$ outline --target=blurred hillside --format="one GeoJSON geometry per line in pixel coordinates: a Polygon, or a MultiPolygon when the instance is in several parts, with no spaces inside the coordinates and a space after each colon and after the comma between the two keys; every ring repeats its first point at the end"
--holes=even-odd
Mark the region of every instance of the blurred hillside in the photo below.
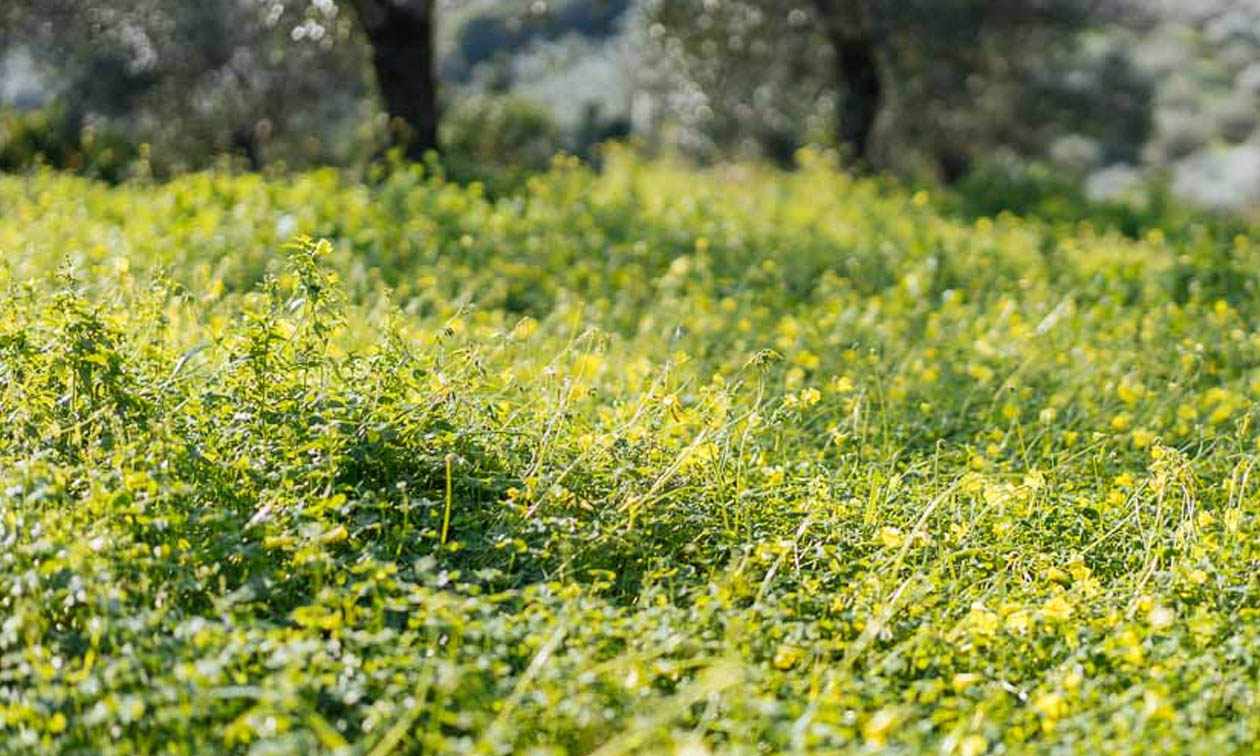
{"type": "Polygon", "coordinates": [[[1107,164],[1090,142],[1065,138],[1057,152],[1068,164],[1077,161],[1091,173],[1089,187],[1095,197],[1122,194],[1141,177],[1162,173],[1168,176],[1175,194],[1206,206],[1237,209],[1260,203],[1260,3],[1255,0],[1147,0],[1157,15],[1151,25],[1136,31],[1115,31],[1099,38],[1096,43],[1119,51],[1156,85],[1152,105],[1154,130],[1136,162],[1107,164]]]}
{"type": "Polygon", "coordinates": [[[549,3],[535,3],[523,14],[518,4],[488,0],[471,0],[452,3],[442,26],[441,50],[443,79],[466,93],[514,93],[544,104],[560,124],[573,132],[583,127],[585,121],[602,116],[608,120],[628,119],[640,57],[631,37],[640,12],[635,0],[554,0],[549,3]]]}

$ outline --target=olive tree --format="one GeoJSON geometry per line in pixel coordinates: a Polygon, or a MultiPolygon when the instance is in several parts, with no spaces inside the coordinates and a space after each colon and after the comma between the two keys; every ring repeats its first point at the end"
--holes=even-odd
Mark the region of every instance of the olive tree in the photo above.
{"type": "Polygon", "coordinates": [[[768,132],[780,141],[800,140],[826,109],[830,141],[843,149],[855,167],[873,168],[895,163],[906,152],[927,152],[944,178],[955,178],[966,171],[975,152],[999,145],[1031,150],[1044,141],[1047,129],[1072,116],[1071,103],[1051,96],[1062,89],[1053,82],[1055,72],[1068,64],[1083,31],[1113,18],[1119,3],[1099,0],[774,0],[648,0],[646,14],[647,36],[660,50],[655,57],[675,69],[670,96],[693,111],[682,116],[722,139],[723,129],[763,139],[768,132]]]}
{"type": "Polygon", "coordinates": [[[310,151],[311,137],[334,130],[342,136],[364,121],[364,103],[373,83],[390,120],[393,143],[412,160],[437,147],[438,106],[434,68],[434,0],[96,0],[87,7],[77,0],[8,0],[0,6],[0,31],[12,44],[19,41],[58,70],[62,101],[75,119],[91,115],[127,121],[129,130],[158,145],[168,145],[171,156],[191,154],[183,145],[202,144],[214,151],[234,148],[256,165],[266,161],[267,146],[278,135],[288,136],[278,157],[290,158],[310,151]]]}

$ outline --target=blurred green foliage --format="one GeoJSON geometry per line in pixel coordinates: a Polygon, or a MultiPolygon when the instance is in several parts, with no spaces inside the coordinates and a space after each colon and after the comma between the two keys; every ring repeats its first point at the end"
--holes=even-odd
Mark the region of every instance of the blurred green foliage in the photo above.
{"type": "Polygon", "coordinates": [[[1137,186],[1130,197],[1112,200],[1089,198],[1080,175],[1042,163],[1002,163],[991,161],[982,164],[956,184],[948,187],[932,186],[937,209],[973,220],[1010,214],[1037,219],[1048,224],[1072,228],[1084,224],[1098,229],[1118,232],[1137,240],[1153,230],[1180,244],[1208,240],[1209,244],[1227,247],[1235,237],[1255,232],[1256,224],[1252,216],[1239,212],[1211,212],[1196,208],[1174,197],[1166,179],[1152,178],[1137,186]]]}
{"type": "Polygon", "coordinates": [[[21,113],[9,110],[0,110],[0,171],[23,172],[41,165],[115,183],[130,176],[140,155],[140,148],[121,134],[107,129],[102,132],[77,122],[63,108],[51,107],[43,110],[21,113]]]}
{"type": "Polygon", "coordinates": [[[480,181],[491,191],[497,193],[519,189],[531,174],[545,170],[565,143],[560,128],[547,110],[535,102],[510,96],[468,98],[459,102],[444,116],[441,133],[443,151],[442,164],[448,176],[459,181],[480,181]]]}

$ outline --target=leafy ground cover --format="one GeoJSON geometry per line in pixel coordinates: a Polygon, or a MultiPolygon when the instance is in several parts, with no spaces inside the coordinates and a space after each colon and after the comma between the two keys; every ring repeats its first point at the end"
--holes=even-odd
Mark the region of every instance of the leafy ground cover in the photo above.
{"type": "Polygon", "coordinates": [[[1260,572],[1255,467],[1260,386],[1260,263],[1251,239],[1151,232],[1142,239],[1003,217],[964,223],[932,211],[930,198],[812,166],[789,176],[742,168],[704,173],[615,158],[600,176],[566,163],[503,199],[404,171],[369,189],[329,171],[280,180],[209,174],[113,188],[53,174],[0,179],[0,753],[25,754],[947,754],[1222,754],[1246,752],[1260,737],[1260,572]]]}

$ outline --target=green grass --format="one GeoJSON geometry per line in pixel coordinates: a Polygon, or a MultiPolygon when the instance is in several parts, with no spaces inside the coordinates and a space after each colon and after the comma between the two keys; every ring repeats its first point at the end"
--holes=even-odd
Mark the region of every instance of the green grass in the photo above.
{"type": "Polygon", "coordinates": [[[209,174],[113,188],[52,174],[0,179],[0,754],[965,754],[1245,754],[1260,737],[1260,510],[1254,477],[1260,385],[1260,260],[1250,238],[1123,236],[1011,218],[962,222],[934,213],[928,199],[812,166],[790,176],[749,169],[702,173],[615,157],[601,176],[565,163],[504,199],[404,171],[369,189],[329,171],[281,180],[209,174]]]}

